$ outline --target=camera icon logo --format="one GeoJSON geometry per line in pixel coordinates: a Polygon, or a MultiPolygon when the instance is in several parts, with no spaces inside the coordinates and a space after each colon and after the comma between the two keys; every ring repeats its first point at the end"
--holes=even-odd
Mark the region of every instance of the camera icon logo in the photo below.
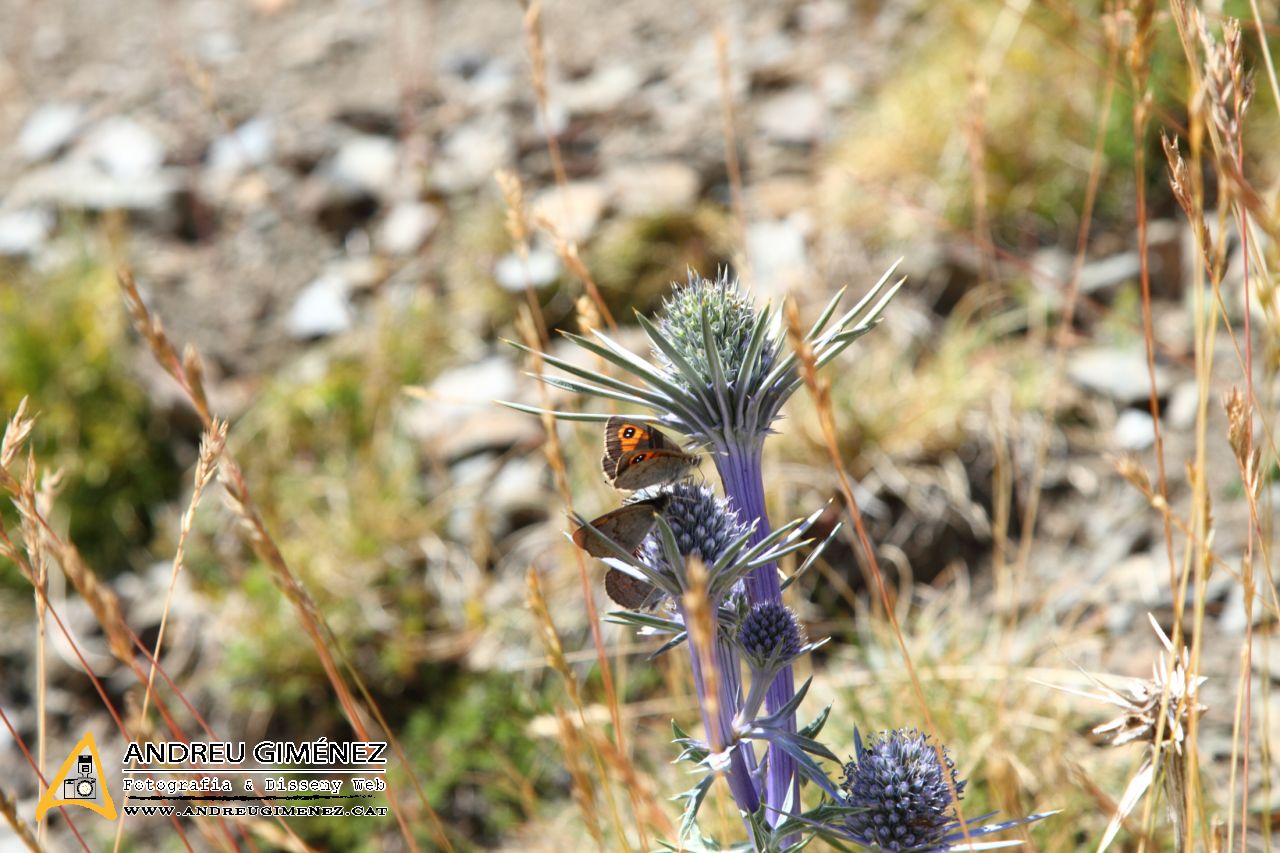
{"type": "Polygon", "coordinates": [[[115,820],[118,816],[107,782],[104,777],[104,768],[92,732],[87,732],[81,740],[75,744],[37,803],[36,810],[36,819],[40,821],[50,809],[71,806],[78,806],[95,812],[109,820],[115,820]]]}
{"type": "Polygon", "coordinates": [[[97,780],[94,774],[93,759],[91,755],[82,755],[77,757],[75,776],[63,780],[61,794],[63,799],[74,800],[95,800],[97,795],[97,780]]]}

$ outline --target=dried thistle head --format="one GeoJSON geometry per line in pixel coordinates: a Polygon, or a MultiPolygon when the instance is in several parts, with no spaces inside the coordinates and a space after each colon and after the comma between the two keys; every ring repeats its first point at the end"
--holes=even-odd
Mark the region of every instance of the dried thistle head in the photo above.
{"type": "Polygon", "coordinates": [[[1188,806],[1187,799],[1185,744],[1191,716],[1209,710],[1199,700],[1199,690],[1208,678],[1192,674],[1189,652],[1185,646],[1177,650],[1152,616],[1149,620],[1165,651],[1154,664],[1151,680],[1133,680],[1125,690],[1117,690],[1095,681],[1101,692],[1095,694],[1058,688],[1119,707],[1122,714],[1094,728],[1094,733],[1105,737],[1112,747],[1141,741],[1147,745],[1142,763],[1129,782],[1099,843],[1098,852],[1104,853],[1118,834],[1124,822],[1151,788],[1157,778],[1161,779],[1169,818],[1176,841],[1176,849],[1186,849],[1187,827],[1184,817],[1188,806]]]}
{"type": "Polygon", "coordinates": [[[1123,691],[1106,688],[1107,694],[1095,697],[1121,708],[1122,712],[1119,716],[1094,728],[1092,732],[1106,737],[1112,746],[1118,746],[1141,740],[1149,741],[1154,746],[1172,746],[1176,753],[1181,754],[1190,715],[1208,710],[1199,700],[1199,688],[1208,680],[1205,676],[1191,675],[1189,650],[1184,646],[1176,651],[1170,640],[1153,618],[1148,617],[1166,652],[1153,665],[1153,677],[1149,680],[1135,680],[1123,691]],[[1159,724],[1162,706],[1165,714],[1164,724],[1159,724]]]}

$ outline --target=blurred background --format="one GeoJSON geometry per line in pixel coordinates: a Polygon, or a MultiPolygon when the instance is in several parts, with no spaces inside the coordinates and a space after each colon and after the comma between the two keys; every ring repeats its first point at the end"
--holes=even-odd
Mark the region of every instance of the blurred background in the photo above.
{"type": "MultiPolygon", "coordinates": [[[[1199,40],[1182,41],[1168,6],[1078,0],[657,2],[466,0],[189,0],[181,3],[0,0],[0,414],[7,421],[26,397],[38,475],[63,474],[40,495],[50,532],[31,536],[7,499],[0,520],[22,554],[50,535],[73,544],[144,646],[155,648],[203,427],[200,414],[133,327],[115,275],[125,265],[174,345],[198,351],[210,410],[231,423],[227,447],[296,586],[243,534],[243,515],[215,480],[200,503],[169,604],[157,691],[173,718],[142,712],[147,659],[125,665],[99,615],[46,542],[49,597],[72,639],[45,623],[19,561],[0,559],[0,700],[0,790],[30,825],[41,788],[21,747],[47,743],[46,775],[87,729],[112,756],[126,742],[107,705],[139,740],[210,729],[226,740],[355,738],[318,647],[331,650],[372,734],[389,729],[405,752],[389,776],[405,825],[388,818],[189,821],[184,839],[162,818],[127,819],[125,849],[646,849],[675,832],[686,771],[671,766],[670,720],[697,725],[685,664],[613,624],[601,629],[627,731],[617,751],[580,584],[538,419],[494,405],[496,399],[538,403],[516,319],[535,305],[554,353],[573,358],[554,332],[617,317],[617,338],[646,354],[632,315],[655,312],[673,282],[728,266],[763,300],[794,299],[809,320],[840,286],[859,296],[898,256],[909,279],[879,327],[828,368],[842,447],[932,713],[970,783],[965,813],[1066,810],[1027,835],[1037,849],[1094,849],[1143,755],[1089,733],[1115,710],[1047,687],[1093,688],[1080,672],[1149,678],[1161,648],[1145,614],[1194,645],[1206,706],[1192,745],[1201,778],[1197,847],[1222,826],[1249,849],[1268,849],[1276,797],[1271,752],[1276,600],[1271,584],[1280,314],[1274,295],[1278,101],[1263,47],[1280,47],[1275,0],[1201,4],[1211,33],[1231,16],[1242,19],[1242,61],[1258,87],[1237,139],[1240,169],[1190,155],[1188,129],[1211,113],[1199,40]],[[1221,399],[1245,378],[1253,364],[1255,487],[1246,489],[1221,399]],[[1171,183],[1159,131],[1178,136],[1198,179],[1191,209],[1207,224],[1209,264],[1171,183]],[[1256,225],[1242,242],[1237,200],[1248,183],[1256,225]],[[531,225],[526,256],[511,235],[513,203],[531,225]],[[528,607],[528,571],[537,573],[550,620],[528,607]],[[553,624],[566,660],[549,668],[545,635],[553,624]],[[1151,329],[1144,331],[1143,272],[1149,280],[1151,329]],[[584,304],[584,269],[601,300],[584,304]]],[[[788,594],[812,636],[834,639],[813,661],[805,718],[834,702],[826,740],[843,757],[853,734],[925,722],[854,539],[843,539],[788,594]]],[[[766,450],[766,488],[775,522],[814,511],[838,492],[810,400],[797,394],[766,450]]],[[[598,472],[599,431],[559,425],[576,508],[589,516],[617,502],[598,472]]],[[[1162,805],[1134,811],[1116,844],[1172,846],[1162,805]]],[[[729,798],[717,790],[705,811],[708,829],[735,833],[729,798]]],[[[116,825],[73,814],[91,850],[111,845],[116,825]]],[[[56,815],[41,832],[50,849],[74,849],[75,839],[56,815]]],[[[0,823],[0,850],[22,849],[17,829],[0,823]]]]}

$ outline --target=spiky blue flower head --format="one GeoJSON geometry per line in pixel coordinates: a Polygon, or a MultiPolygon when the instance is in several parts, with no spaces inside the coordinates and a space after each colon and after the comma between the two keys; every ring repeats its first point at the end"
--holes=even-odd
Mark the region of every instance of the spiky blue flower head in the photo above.
{"type": "Polygon", "coordinates": [[[793,612],[779,602],[765,601],[753,605],[743,619],[738,631],[738,642],[748,656],[759,661],[777,660],[790,661],[800,654],[805,644],[803,632],[793,612]]]}
{"type": "MultiPolygon", "coordinates": [[[[687,481],[681,481],[661,489],[670,498],[662,515],[670,527],[681,557],[696,558],[708,566],[716,562],[730,545],[747,532],[747,526],[740,521],[737,512],[732,508],[710,488],[687,481]]],[[[657,561],[661,548],[655,536],[651,535],[645,542],[645,555],[657,561]]],[[[637,493],[637,499],[644,499],[645,493],[637,493]]]]}
{"type": "MultiPolygon", "coordinates": [[[[697,389],[660,348],[654,346],[654,356],[674,381],[691,392],[711,390],[718,379],[707,344],[707,330],[724,378],[730,382],[737,377],[750,354],[752,331],[758,315],[752,298],[736,277],[730,277],[728,271],[722,268],[714,280],[705,279],[690,269],[685,285],[676,285],[672,294],[664,300],[658,330],[692,367],[699,384],[697,389]]],[[[760,344],[758,354],[754,356],[761,372],[766,373],[776,360],[779,343],[776,330],[768,330],[760,344]]]]}
{"type": "Polygon", "coordinates": [[[940,762],[938,751],[927,736],[914,730],[902,729],[882,733],[865,744],[855,730],[855,755],[845,767],[845,805],[866,809],[847,818],[849,837],[866,846],[875,846],[888,851],[929,851],[947,849],[959,824],[954,807],[953,788],[956,797],[962,796],[965,780],[959,779],[953,760],[944,752],[944,762],[940,762]]]}
{"type": "MultiPolygon", "coordinates": [[[[803,384],[797,354],[786,346],[781,312],[768,305],[756,306],[745,288],[725,271],[711,281],[691,272],[687,281],[666,300],[661,317],[656,322],[637,314],[637,321],[647,335],[655,361],[647,361],[596,329],[587,337],[566,333],[566,338],[621,370],[621,375],[611,375],[544,352],[539,356],[542,363],[568,375],[539,375],[544,382],[563,390],[625,403],[717,454],[717,468],[725,456],[757,453],[785,401],[803,384]]],[[[902,281],[890,284],[893,267],[845,314],[835,314],[844,291],[835,294],[803,337],[817,367],[825,365],[874,327],[902,281]]],[[[607,422],[609,413],[552,412],[558,418],[607,422]]],[[[507,404],[517,409],[541,414],[541,409],[521,404],[507,404]]]]}

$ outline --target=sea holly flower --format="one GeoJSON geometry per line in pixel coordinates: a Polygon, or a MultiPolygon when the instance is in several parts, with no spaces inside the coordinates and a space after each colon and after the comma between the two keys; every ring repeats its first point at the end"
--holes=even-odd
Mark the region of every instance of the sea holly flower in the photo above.
{"type": "Polygon", "coordinates": [[[869,846],[874,845],[893,851],[938,848],[958,822],[953,804],[963,796],[965,781],[960,779],[950,755],[933,747],[926,736],[914,731],[901,731],[886,733],[864,745],[859,732],[855,731],[855,756],[845,767],[844,787],[849,805],[866,809],[849,818],[848,826],[852,837],[869,846]]]}
{"type": "MultiPolygon", "coordinates": [[[[759,538],[755,524],[744,524],[730,504],[707,487],[683,482],[634,493],[623,505],[665,498],[654,520],[655,528],[633,552],[600,531],[595,534],[608,555],[601,558],[605,564],[651,584],[675,601],[692,588],[687,569],[690,558],[703,563],[707,576],[705,595],[728,623],[738,623],[729,605],[741,600],[742,579],[765,565],[775,565],[779,560],[813,544],[807,533],[822,511],[789,522],[759,538]]],[[[797,575],[818,559],[838,531],[830,534],[807,555],[797,575]]],[[[573,519],[580,525],[588,523],[576,514],[573,519]]]]}
{"type": "Polygon", "coordinates": [[[855,754],[845,766],[840,805],[845,812],[839,820],[827,824],[822,833],[875,850],[927,853],[935,851],[1013,846],[1022,843],[1017,839],[978,843],[988,835],[1047,817],[1050,813],[994,824],[983,824],[991,814],[961,823],[956,806],[966,787],[966,781],[960,778],[948,751],[935,745],[928,736],[911,729],[884,732],[865,743],[855,729],[855,754]]]}
{"type": "MultiPolygon", "coordinates": [[[[663,422],[719,455],[761,444],[784,403],[802,384],[796,353],[786,352],[781,313],[769,305],[755,307],[743,285],[723,272],[712,281],[693,274],[666,299],[657,324],[640,315],[638,320],[648,336],[658,367],[623,364],[635,377],[656,388],[675,406],[651,407],[663,422]]],[[[856,306],[831,323],[844,291],[837,294],[827,305],[806,337],[821,367],[878,324],[882,311],[902,283],[888,287],[892,267],[856,306]]]]}
{"type": "Polygon", "coordinates": [[[769,667],[769,661],[780,661],[789,662],[799,656],[805,645],[804,633],[795,616],[787,607],[776,602],[762,602],[751,607],[738,629],[738,643],[748,659],[757,667],[763,669],[769,667]]]}
{"type": "MultiPolygon", "coordinates": [[[[728,500],[743,523],[751,526],[751,543],[757,545],[770,537],[761,464],[763,444],[784,403],[803,383],[797,355],[786,346],[781,313],[768,304],[758,308],[738,281],[723,273],[711,281],[694,274],[667,299],[657,324],[638,314],[637,319],[648,337],[657,364],[636,355],[596,329],[590,337],[566,334],[571,341],[623,371],[622,379],[543,353],[541,362],[568,375],[538,377],[555,387],[645,410],[627,418],[652,421],[681,434],[711,454],[728,500]]],[[[818,366],[824,366],[879,323],[883,311],[903,282],[890,282],[895,263],[857,304],[837,317],[843,289],[824,308],[804,338],[818,366]]],[[[766,799],[774,817],[799,807],[799,791],[794,758],[770,745],[766,799]]],[[[742,579],[749,603],[782,602],[776,562],[759,561],[742,579]]],[[[794,706],[795,686],[790,666],[782,667],[766,691],[766,705],[770,715],[794,706]]],[[[551,412],[560,419],[605,423],[609,413],[551,412]]],[[[795,732],[794,710],[781,724],[786,731],[795,732]]],[[[514,408],[540,414],[540,409],[512,404],[514,408]]]]}
{"type": "MultiPolygon", "coordinates": [[[[715,563],[733,543],[749,532],[749,526],[741,521],[737,512],[725,500],[718,498],[709,487],[683,481],[660,488],[657,493],[670,496],[662,515],[670,528],[680,555],[685,558],[694,557],[709,565],[715,563]]],[[[656,563],[660,558],[660,537],[650,534],[643,545],[646,555],[656,563]]],[[[643,500],[653,496],[654,491],[639,492],[631,500],[643,500]]]]}
{"type": "Polygon", "coordinates": [[[748,665],[751,675],[751,686],[738,715],[739,724],[743,725],[757,717],[770,687],[774,684],[776,676],[800,657],[825,644],[825,639],[815,643],[808,642],[803,629],[794,613],[779,602],[765,601],[750,606],[737,623],[735,637],[737,646],[748,665]]]}

